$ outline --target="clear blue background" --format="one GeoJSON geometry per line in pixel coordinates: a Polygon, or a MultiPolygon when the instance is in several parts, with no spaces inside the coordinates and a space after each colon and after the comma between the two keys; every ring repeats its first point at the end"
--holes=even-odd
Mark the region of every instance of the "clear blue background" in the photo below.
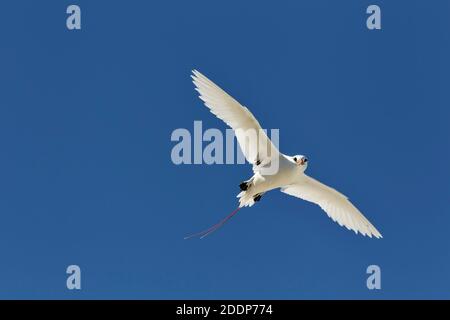
{"type": "Polygon", "coordinates": [[[449,240],[450,148],[449,110],[450,1],[206,1],[19,1],[2,2],[0,19],[0,298],[369,298],[450,298],[450,245],[449,240]],[[179,128],[193,129],[193,120],[202,120],[204,128],[227,128],[209,113],[195,94],[189,75],[192,68],[198,68],[250,108],[265,128],[280,128],[281,150],[288,154],[306,154],[311,161],[307,173],[345,193],[383,233],[384,240],[366,239],[336,225],[316,206],[273,190],[257,206],[243,210],[219,231],[205,239],[185,241],[182,237],[215,223],[235,208],[239,182],[252,174],[249,165],[174,165],[170,160],[172,130],[179,128]],[[82,7],[82,31],[66,30],[66,7],[74,2],[82,7]],[[374,2],[382,8],[382,31],[369,31],[366,27],[366,7],[374,2]],[[366,267],[374,263],[382,268],[382,291],[369,291],[366,287],[366,267]],[[76,264],[82,268],[82,291],[66,290],[66,266],[76,264]]]}

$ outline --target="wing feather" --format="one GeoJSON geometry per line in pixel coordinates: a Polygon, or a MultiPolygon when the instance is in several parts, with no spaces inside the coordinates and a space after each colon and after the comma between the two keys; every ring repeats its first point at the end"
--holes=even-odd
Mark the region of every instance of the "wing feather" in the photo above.
{"type": "Polygon", "coordinates": [[[330,218],[341,226],[345,226],[347,229],[352,230],[356,233],[360,232],[362,235],[366,235],[370,237],[383,238],[380,233],[347,198],[346,196],[314,179],[306,175],[296,183],[281,188],[281,191],[285,193],[319,205],[327,214],[330,218]]]}
{"type": "Polygon", "coordinates": [[[215,116],[222,120],[234,130],[237,140],[244,155],[248,162],[255,164],[258,160],[263,164],[267,164],[275,156],[279,156],[279,152],[263,130],[258,121],[248,109],[237,101],[205,76],[196,70],[193,70],[192,78],[197,90],[200,94],[200,98],[215,116]],[[248,135],[253,129],[254,136],[248,135]]]}

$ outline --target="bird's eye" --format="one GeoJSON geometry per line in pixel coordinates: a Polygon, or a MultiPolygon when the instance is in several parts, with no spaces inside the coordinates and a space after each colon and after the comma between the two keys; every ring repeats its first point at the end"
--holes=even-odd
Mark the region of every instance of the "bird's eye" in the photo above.
{"type": "Polygon", "coordinates": [[[297,158],[295,157],[293,158],[294,162],[297,162],[297,158]]]}
{"type": "Polygon", "coordinates": [[[308,159],[306,158],[304,158],[304,162],[308,162],[308,159]]]}

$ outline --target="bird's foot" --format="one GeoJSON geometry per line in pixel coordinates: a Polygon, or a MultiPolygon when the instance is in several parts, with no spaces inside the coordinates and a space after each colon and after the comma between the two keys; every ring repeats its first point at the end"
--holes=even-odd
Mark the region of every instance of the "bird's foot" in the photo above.
{"type": "Polygon", "coordinates": [[[239,186],[241,191],[245,191],[248,190],[249,186],[249,182],[247,181],[245,181],[241,183],[240,184],[239,186]]]}
{"type": "Polygon", "coordinates": [[[253,199],[255,202],[261,201],[260,200],[262,196],[262,194],[258,194],[254,196],[253,199]]]}

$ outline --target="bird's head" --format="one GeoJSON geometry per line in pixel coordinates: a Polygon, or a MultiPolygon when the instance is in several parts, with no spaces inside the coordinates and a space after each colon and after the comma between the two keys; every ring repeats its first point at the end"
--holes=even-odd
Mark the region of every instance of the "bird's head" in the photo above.
{"type": "Polygon", "coordinates": [[[308,160],[306,156],[300,155],[296,155],[292,157],[291,156],[292,162],[293,162],[303,170],[303,171],[306,170],[308,164],[308,160]]]}

